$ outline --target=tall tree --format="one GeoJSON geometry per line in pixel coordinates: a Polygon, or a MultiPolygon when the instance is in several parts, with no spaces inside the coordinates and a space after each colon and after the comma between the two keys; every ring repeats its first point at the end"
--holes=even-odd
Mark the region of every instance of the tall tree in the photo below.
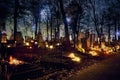
{"type": "Polygon", "coordinates": [[[59,0],[60,9],[62,14],[63,20],[65,27],[65,38],[68,44],[69,46],[70,44],[69,35],[68,28],[68,24],[66,19],[66,15],[64,9],[63,1],[61,0],[59,0]]]}
{"type": "Polygon", "coordinates": [[[66,7],[66,12],[69,16],[70,14],[71,20],[71,22],[69,22],[73,32],[74,40],[73,38],[74,44],[74,48],[77,40],[76,34],[77,36],[78,34],[78,27],[77,29],[78,25],[77,27],[78,19],[80,19],[81,16],[79,15],[82,15],[83,11],[81,6],[80,6],[76,0],[72,0],[69,4],[67,8],[66,7]]]}
{"type": "Polygon", "coordinates": [[[18,14],[18,10],[19,0],[15,0],[15,4],[14,17],[14,41],[16,41],[16,37],[17,29],[17,22],[18,14]]]}
{"type": "Polygon", "coordinates": [[[36,38],[38,27],[39,16],[40,10],[40,0],[30,0],[30,11],[31,11],[34,18],[34,20],[33,20],[35,24],[35,36],[36,38]]]}
{"type": "MultiPolygon", "coordinates": [[[[14,9],[13,12],[14,26],[14,41],[16,41],[16,36],[18,25],[18,19],[23,17],[23,14],[24,16],[27,12],[28,6],[27,7],[27,2],[23,0],[13,0],[14,3],[15,4],[11,4],[15,6],[11,7],[14,9]]],[[[11,0],[11,1],[12,1],[12,0],[11,0]]]]}
{"type": "Polygon", "coordinates": [[[119,6],[120,8],[120,6],[119,2],[113,2],[115,3],[111,2],[111,6],[110,4],[107,10],[107,14],[109,18],[109,22],[111,22],[111,24],[109,25],[114,26],[114,39],[117,40],[117,35],[118,37],[117,32],[118,31],[120,22],[119,23],[120,17],[119,19],[120,14],[119,10],[120,11],[119,6]]]}

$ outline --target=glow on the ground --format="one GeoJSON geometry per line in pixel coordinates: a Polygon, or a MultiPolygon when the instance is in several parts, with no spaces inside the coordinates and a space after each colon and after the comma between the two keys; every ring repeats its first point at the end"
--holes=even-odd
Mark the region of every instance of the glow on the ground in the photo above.
{"type": "Polygon", "coordinates": [[[7,48],[10,48],[11,46],[12,45],[7,45],[7,48]]]}
{"type": "Polygon", "coordinates": [[[98,56],[98,53],[95,51],[89,51],[88,55],[89,54],[91,54],[93,56],[98,56]]]}
{"type": "Polygon", "coordinates": [[[30,49],[32,49],[31,45],[29,48],[30,49]]]}
{"type": "Polygon", "coordinates": [[[11,65],[16,65],[23,64],[23,61],[17,60],[19,59],[13,58],[11,55],[9,59],[10,60],[9,63],[11,65]]]}
{"type": "Polygon", "coordinates": [[[101,47],[97,46],[91,47],[91,51],[89,51],[89,55],[90,54],[93,56],[98,56],[99,53],[97,52],[100,52],[106,55],[108,55],[112,53],[113,51],[113,49],[112,48],[105,45],[105,43],[101,43],[101,47]]]}
{"type": "Polygon", "coordinates": [[[67,56],[70,57],[73,61],[78,62],[82,61],[81,60],[81,58],[77,56],[73,53],[71,53],[67,56]]]}

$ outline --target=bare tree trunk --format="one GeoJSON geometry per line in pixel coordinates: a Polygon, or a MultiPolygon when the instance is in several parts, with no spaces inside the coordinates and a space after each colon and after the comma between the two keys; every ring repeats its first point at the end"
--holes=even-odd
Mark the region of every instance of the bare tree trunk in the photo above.
{"type": "Polygon", "coordinates": [[[52,21],[53,23],[52,15],[51,16],[50,24],[51,30],[51,42],[53,37],[52,36],[53,29],[52,31],[53,28],[53,26],[52,21]]]}
{"type": "Polygon", "coordinates": [[[117,23],[115,19],[115,34],[114,32],[115,36],[115,42],[117,39],[117,33],[116,35],[117,29],[117,23]]]}
{"type": "Polygon", "coordinates": [[[69,46],[70,44],[69,36],[68,29],[68,24],[66,20],[66,17],[63,5],[63,1],[61,0],[59,0],[60,7],[63,18],[63,20],[65,27],[65,37],[68,44],[69,46]]]}
{"type": "Polygon", "coordinates": [[[47,40],[48,42],[49,32],[48,34],[49,26],[49,22],[47,18],[47,40]]]}
{"type": "Polygon", "coordinates": [[[60,31],[59,28],[59,20],[57,18],[57,39],[59,40],[60,31]]]}
{"type": "Polygon", "coordinates": [[[35,18],[35,39],[37,35],[38,25],[38,20],[39,19],[35,18]]]}
{"type": "Polygon", "coordinates": [[[101,32],[99,36],[100,36],[100,42],[99,47],[101,48],[102,39],[103,31],[102,24],[100,29],[101,31],[101,32]]]}
{"type": "Polygon", "coordinates": [[[14,43],[16,41],[16,37],[17,29],[17,22],[18,12],[18,8],[19,0],[15,0],[15,4],[14,17],[14,43]]]}
{"type": "Polygon", "coordinates": [[[59,3],[58,1],[57,3],[57,7],[58,9],[56,11],[56,21],[55,34],[55,41],[58,40],[59,40],[59,19],[60,15],[59,8],[60,10],[59,3]]]}
{"type": "Polygon", "coordinates": [[[111,35],[110,32],[110,27],[111,29],[110,24],[108,24],[108,42],[110,45],[110,38],[111,40],[110,35],[111,35]]]}
{"type": "Polygon", "coordinates": [[[118,28],[118,32],[119,30],[118,35],[118,40],[120,40],[120,21],[119,19],[118,28]]]}
{"type": "Polygon", "coordinates": [[[76,18],[74,19],[73,30],[74,42],[74,49],[76,44],[77,38],[76,36],[77,32],[77,24],[78,18],[76,18]]]}
{"type": "MultiPolygon", "coordinates": [[[[93,14],[93,18],[94,26],[98,37],[100,40],[100,34],[98,26],[98,21],[96,13],[96,7],[95,9],[96,5],[96,0],[91,1],[93,0],[89,0],[90,3],[93,11],[92,10],[93,14]]],[[[99,45],[100,48],[100,41],[98,39],[97,41],[99,45]]]]}
{"type": "MultiPolygon", "coordinates": [[[[56,39],[59,40],[60,31],[59,28],[59,18],[60,14],[59,16],[59,11],[57,11],[57,15],[56,28],[56,39]]],[[[59,8],[59,5],[58,6],[59,8]]]]}
{"type": "Polygon", "coordinates": [[[81,17],[80,14],[77,22],[77,42],[78,44],[78,40],[80,29],[80,23],[81,17]]]}
{"type": "Polygon", "coordinates": [[[54,38],[55,42],[57,39],[57,27],[55,25],[54,30],[54,35],[55,33],[54,38]]]}
{"type": "Polygon", "coordinates": [[[39,21],[39,32],[41,32],[41,27],[40,29],[41,25],[41,22],[39,18],[38,21],[39,19],[38,23],[39,21]]]}

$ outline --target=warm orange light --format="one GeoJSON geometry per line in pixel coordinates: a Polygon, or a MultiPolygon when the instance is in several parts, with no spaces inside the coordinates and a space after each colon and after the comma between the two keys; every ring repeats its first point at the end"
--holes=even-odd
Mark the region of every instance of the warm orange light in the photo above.
{"type": "Polygon", "coordinates": [[[114,51],[110,48],[106,48],[104,51],[104,54],[108,55],[112,53],[114,51]]]}
{"type": "Polygon", "coordinates": [[[29,42],[26,42],[25,45],[28,46],[30,45],[29,42]]]}
{"type": "Polygon", "coordinates": [[[80,58],[73,53],[71,53],[67,56],[70,57],[73,61],[77,62],[80,62],[82,60],[80,58]]]}
{"type": "Polygon", "coordinates": [[[76,49],[81,52],[84,53],[85,53],[85,49],[81,47],[83,46],[81,44],[77,44],[79,45],[76,45],[76,49]]]}
{"type": "Polygon", "coordinates": [[[11,55],[9,59],[11,62],[13,59],[13,57],[11,55]]]}
{"type": "Polygon", "coordinates": [[[102,49],[106,48],[105,44],[103,43],[101,43],[101,47],[102,49]]]}
{"type": "Polygon", "coordinates": [[[70,53],[68,56],[68,57],[73,58],[75,57],[74,53],[70,53]]]}
{"type": "Polygon", "coordinates": [[[93,47],[95,48],[91,47],[91,50],[96,51],[101,51],[101,47],[100,49],[99,46],[98,46],[93,47]]]}
{"type": "Polygon", "coordinates": [[[7,36],[6,35],[2,35],[1,39],[1,43],[7,43],[7,36]]]}
{"type": "Polygon", "coordinates": [[[50,45],[49,48],[52,49],[54,48],[53,45],[50,45]]]}
{"type": "Polygon", "coordinates": [[[118,44],[116,47],[117,50],[120,49],[120,46],[118,44]]]}
{"type": "Polygon", "coordinates": [[[98,53],[95,51],[89,51],[88,55],[89,54],[91,54],[93,56],[98,56],[98,53]]]}
{"type": "Polygon", "coordinates": [[[24,64],[23,63],[23,61],[17,60],[17,59],[12,57],[11,55],[10,57],[9,60],[10,58],[9,64],[14,65],[24,64]]]}
{"type": "Polygon", "coordinates": [[[61,44],[59,43],[55,44],[58,46],[61,44]]]}
{"type": "Polygon", "coordinates": [[[7,44],[7,48],[10,48],[12,46],[8,45],[7,44]]]}
{"type": "Polygon", "coordinates": [[[98,53],[96,52],[100,52],[106,54],[104,55],[108,55],[112,54],[113,50],[111,47],[106,46],[104,42],[101,43],[101,49],[99,46],[95,46],[93,47],[95,48],[91,47],[91,51],[89,51],[89,55],[90,54],[93,56],[97,56],[98,53]]]}
{"type": "Polygon", "coordinates": [[[78,49],[80,52],[85,53],[85,49],[83,48],[78,48],[78,49]]]}
{"type": "Polygon", "coordinates": [[[50,45],[46,44],[46,48],[50,47],[48,46],[50,45]]]}

